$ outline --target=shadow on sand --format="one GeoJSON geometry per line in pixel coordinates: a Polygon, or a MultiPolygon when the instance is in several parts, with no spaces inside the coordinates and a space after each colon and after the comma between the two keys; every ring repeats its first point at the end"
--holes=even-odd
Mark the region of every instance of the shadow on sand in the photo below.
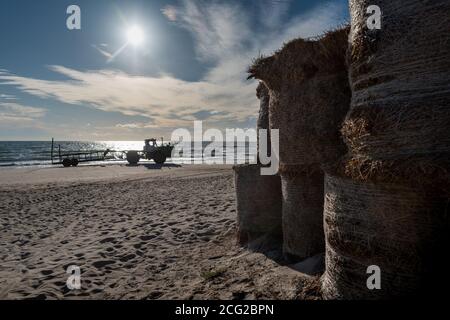
{"type": "Polygon", "coordinates": [[[283,247],[282,242],[278,239],[270,237],[262,237],[245,245],[244,247],[253,252],[257,252],[265,255],[267,258],[272,260],[278,264],[311,276],[317,276],[321,274],[325,271],[325,253],[318,254],[312,257],[304,259],[301,261],[293,261],[284,256],[282,248],[283,247]]]}
{"type": "Polygon", "coordinates": [[[127,167],[137,167],[142,166],[150,170],[160,170],[163,168],[177,168],[182,167],[181,165],[177,164],[170,164],[172,163],[166,164],[168,163],[164,164],[148,163],[150,164],[138,164],[134,165],[130,164],[126,164],[127,167]]]}

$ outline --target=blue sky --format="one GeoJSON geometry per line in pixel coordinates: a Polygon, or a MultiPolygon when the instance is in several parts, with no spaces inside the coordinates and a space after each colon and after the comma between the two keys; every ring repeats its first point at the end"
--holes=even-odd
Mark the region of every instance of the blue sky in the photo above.
{"type": "Polygon", "coordinates": [[[164,136],[168,139],[175,128],[191,128],[194,120],[204,120],[204,128],[246,128],[255,126],[258,108],[258,102],[255,96],[256,81],[246,81],[245,69],[258,54],[271,54],[290,39],[318,35],[348,20],[347,0],[320,1],[316,0],[245,0],[240,1],[148,0],[113,1],[109,0],[41,0],[37,1],[19,0],[1,0],[0,6],[0,140],[47,140],[53,137],[62,140],[139,140],[151,136],[164,136]],[[81,8],[81,30],[68,30],[66,26],[66,8],[74,3],[81,8]],[[127,45],[126,32],[132,26],[140,26],[145,36],[141,46],[127,45]],[[114,59],[110,57],[124,47],[114,59]]]}

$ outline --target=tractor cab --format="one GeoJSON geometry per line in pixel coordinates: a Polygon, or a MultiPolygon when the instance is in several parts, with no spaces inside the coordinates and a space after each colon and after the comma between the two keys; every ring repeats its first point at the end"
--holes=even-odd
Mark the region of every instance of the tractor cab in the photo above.
{"type": "Polygon", "coordinates": [[[152,139],[147,139],[144,141],[145,143],[143,150],[145,153],[149,154],[153,153],[157,150],[157,146],[156,139],[152,139]]]}

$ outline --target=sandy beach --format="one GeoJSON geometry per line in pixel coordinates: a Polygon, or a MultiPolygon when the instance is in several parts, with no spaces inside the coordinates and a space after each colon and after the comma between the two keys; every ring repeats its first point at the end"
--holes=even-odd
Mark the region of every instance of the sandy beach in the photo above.
{"type": "Polygon", "coordinates": [[[233,172],[230,166],[177,166],[169,164],[161,167],[151,165],[131,167],[118,165],[69,168],[41,168],[0,169],[0,299],[262,299],[304,299],[317,297],[315,286],[317,278],[305,275],[280,262],[278,248],[261,254],[236,246],[235,226],[236,215],[233,172]],[[79,266],[81,271],[81,290],[69,290],[65,283],[69,276],[65,271],[69,265],[79,266]]]}

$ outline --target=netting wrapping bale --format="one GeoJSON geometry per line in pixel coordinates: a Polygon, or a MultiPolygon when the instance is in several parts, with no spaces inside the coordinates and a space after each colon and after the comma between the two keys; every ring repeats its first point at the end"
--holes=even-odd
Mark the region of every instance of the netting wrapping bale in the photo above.
{"type": "Polygon", "coordinates": [[[283,234],[283,254],[288,261],[295,262],[315,255],[325,251],[323,224],[323,207],[324,177],[322,171],[318,168],[314,168],[302,167],[301,168],[280,166],[280,170],[283,200],[282,210],[283,234]]]}
{"type": "Polygon", "coordinates": [[[281,240],[282,228],[282,207],[281,182],[279,176],[262,176],[260,171],[262,166],[256,165],[240,165],[234,167],[235,175],[235,183],[237,202],[238,241],[242,246],[261,237],[273,238],[275,240],[281,240]]]}
{"type": "Polygon", "coordinates": [[[261,81],[257,88],[257,97],[260,101],[260,107],[259,114],[257,122],[257,134],[258,151],[260,147],[259,130],[263,129],[267,130],[267,150],[269,154],[271,149],[270,136],[269,109],[270,99],[269,90],[261,81]]]}
{"type": "Polygon", "coordinates": [[[320,38],[311,40],[297,39],[290,42],[272,56],[257,59],[249,69],[250,78],[261,79],[270,91],[270,128],[280,130],[280,163],[287,165],[333,164],[345,151],[345,147],[340,136],[339,130],[350,105],[350,90],[348,80],[346,60],[346,52],[348,45],[348,27],[327,34],[320,38]]]}
{"type": "Polygon", "coordinates": [[[450,38],[448,34],[450,22],[450,1],[446,0],[425,1],[421,0],[398,1],[384,0],[351,0],[350,71],[353,95],[350,111],[342,131],[352,155],[346,166],[346,173],[356,179],[363,180],[376,179],[387,182],[396,180],[413,179],[421,181],[448,178],[450,169],[450,38]],[[366,25],[368,17],[366,10],[369,5],[378,5],[383,13],[381,30],[369,30],[366,25]]]}
{"type": "Polygon", "coordinates": [[[324,216],[326,243],[326,271],[323,277],[323,294],[325,299],[378,299],[397,298],[430,293],[419,291],[423,289],[438,286],[442,283],[442,273],[447,265],[443,263],[448,247],[448,235],[446,231],[448,220],[445,203],[440,198],[426,193],[419,187],[410,187],[403,185],[361,182],[335,176],[325,176],[325,195],[324,216]],[[369,290],[366,283],[369,276],[367,269],[371,264],[381,268],[381,290],[369,290]]]}

